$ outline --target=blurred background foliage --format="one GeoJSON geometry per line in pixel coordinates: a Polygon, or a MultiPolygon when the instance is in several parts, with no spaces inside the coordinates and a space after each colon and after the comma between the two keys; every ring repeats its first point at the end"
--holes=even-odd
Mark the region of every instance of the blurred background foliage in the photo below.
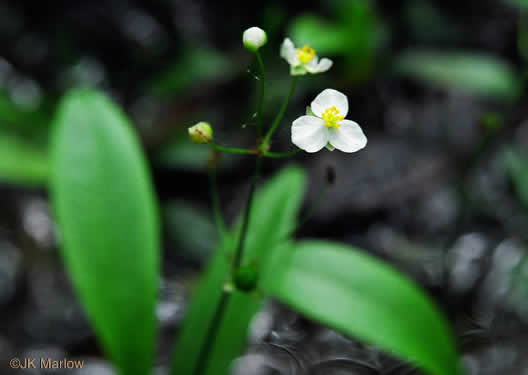
{"type": "MultiPolygon", "coordinates": [[[[110,370],[72,293],[57,254],[58,238],[47,201],[49,129],[61,94],[71,87],[97,87],[107,92],[130,115],[148,155],[161,207],[163,231],[163,262],[162,299],[157,310],[162,329],[158,367],[163,370],[197,276],[216,246],[217,238],[210,213],[206,169],[210,151],[188,143],[186,127],[204,119],[212,124],[219,144],[251,148],[254,144],[257,65],[241,44],[241,31],[255,24],[268,31],[269,44],[262,50],[268,79],[264,121],[270,123],[288,87],[288,66],[279,56],[279,45],[287,35],[298,45],[310,44],[320,56],[333,58],[335,66],[327,74],[302,78],[272,151],[290,151],[289,125],[322,88],[333,87],[349,95],[351,118],[361,124],[370,141],[366,150],[352,156],[324,151],[314,156],[299,155],[294,161],[307,169],[311,181],[304,211],[320,196],[327,165],[335,169],[338,181],[298,235],[325,238],[361,247],[399,267],[428,290],[455,324],[468,374],[520,374],[528,368],[526,349],[528,330],[526,231],[528,220],[528,130],[525,87],[528,59],[528,3],[521,0],[448,1],[426,0],[371,1],[353,0],[265,2],[162,0],[150,1],[82,1],[50,3],[6,0],[0,4],[0,230],[0,363],[15,354],[90,357],[93,374],[110,370]]],[[[283,374],[301,364],[320,371],[362,371],[369,373],[402,374],[409,369],[392,359],[313,324],[281,307],[270,303],[252,332],[252,346],[238,364],[239,373],[254,373],[272,368],[283,374]],[[276,349],[287,344],[295,348],[295,356],[276,349]]],[[[223,210],[230,223],[241,209],[253,163],[250,157],[222,157],[219,176],[223,210]]],[[[270,175],[282,164],[269,161],[264,176],[270,175]]]]}

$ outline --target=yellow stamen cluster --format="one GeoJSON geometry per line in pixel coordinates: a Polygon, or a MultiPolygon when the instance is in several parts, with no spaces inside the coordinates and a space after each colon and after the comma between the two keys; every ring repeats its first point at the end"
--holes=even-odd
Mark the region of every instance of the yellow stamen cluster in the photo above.
{"type": "Polygon", "coordinates": [[[344,116],[338,116],[340,112],[339,111],[335,106],[326,109],[322,115],[322,119],[323,119],[327,128],[332,128],[336,130],[342,125],[338,124],[338,122],[344,120],[344,116]]]}
{"type": "Polygon", "coordinates": [[[315,58],[315,50],[310,47],[306,44],[302,49],[298,49],[297,52],[298,57],[300,62],[303,64],[309,63],[311,61],[315,58]]]}

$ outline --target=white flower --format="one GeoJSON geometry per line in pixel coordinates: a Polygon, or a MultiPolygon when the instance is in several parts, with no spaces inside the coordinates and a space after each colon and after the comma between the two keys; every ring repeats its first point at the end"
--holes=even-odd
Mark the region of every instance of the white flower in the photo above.
{"type": "Polygon", "coordinates": [[[267,36],[264,30],[263,30],[258,27],[252,27],[244,31],[243,36],[243,42],[245,47],[250,51],[255,52],[261,47],[266,44],[267,40],[267,36]]]}
{"type": "Polygon", "coordinates": [[[326,146],[331,151],[335,148],[348,153],[355,152],[365,147],[367,142],[367,139],[359,125],[352,121],[344,119],[348,112],[348,101],[346,96],[342,93],[333,89],[325,89],[311,102],[311,110],[315,116],[306,115],[300,117],[293,122],[292,127],[292,142],[298,147],[310,153],[317,152],[326,146]]]}
{"type": "Polygon", "coordinates": [[[330,69],[333,63],[329,58],[323,58],[319,61],[314,49],[307,45],[302,48],[295,48],[294,44],[289,38],[285,38],[282,44],[280,54],[290,65],[290,75],[305,75],[307,72],[313,74],[325,72],[330,69]]]}

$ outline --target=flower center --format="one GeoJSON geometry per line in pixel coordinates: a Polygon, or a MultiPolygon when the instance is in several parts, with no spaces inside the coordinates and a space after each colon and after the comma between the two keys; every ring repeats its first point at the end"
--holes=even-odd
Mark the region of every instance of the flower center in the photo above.
{"type": "Polygon", "coordinates": [[[297,54],[299,59],[302,64],[305,64],[311,61],[315,58],[315,50],[310,47],[311,46],[306,45],[301,49],[297,49],[297,54]]]}
{"type": "Polygon", "coordinates": [[[326,109],[322,115],[322,119],[323,119],[327,128],[337,130],[341,125],[337,122],[344,120],[344,116],[339,116],[339,110],[334,106],[331,107],[326,109]]]}

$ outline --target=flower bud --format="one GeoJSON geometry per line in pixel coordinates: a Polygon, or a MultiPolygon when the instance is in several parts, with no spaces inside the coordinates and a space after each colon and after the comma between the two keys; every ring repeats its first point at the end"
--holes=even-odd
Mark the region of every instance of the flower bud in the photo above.
{"type": "Polygon", "coordinates": [[[243,42],[245,47],[252,52],[256,52],[259,48],[266,44],[267,40],[267,36],[265,31],[257,27],[252,27],[244,31],[243,36],[243,42]]]}
{"type": "Polygon", "coordinates": [[[195,125],[189,128],[188,127],[188,132],[191,139],[193,143],[202,144],[206,144],[211,142],[213,138],[213,130],[208,122],[200,122],[195,125]]]}
{"type": "Polygon", "coordinates": [[[252,264],[241,267],[235,271],[233,281],[235,286],[238,290],[246,292],[250,292],[256,289],[258,281],[258,270],[256,266],[252,264]]]}

